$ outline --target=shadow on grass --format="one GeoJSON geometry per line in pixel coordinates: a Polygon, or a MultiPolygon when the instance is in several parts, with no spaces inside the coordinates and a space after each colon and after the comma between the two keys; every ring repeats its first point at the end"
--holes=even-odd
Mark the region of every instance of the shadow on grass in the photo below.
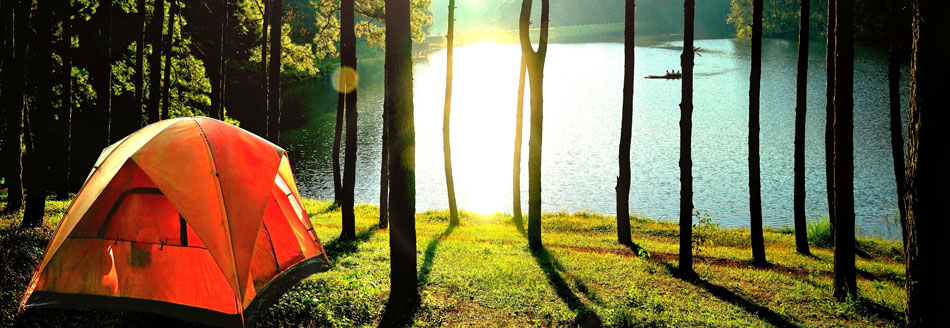
{"type": "Polygon", "coordinates": [[[519,217],[512,217],[512,222],[516,228],[523,237],[527,238],[527,234],[525,228],[523,218],[519,217]]]}
{"type": "Polygon", "coordinates": [[[409,327],[413,325],[416,312],[420,309],[420,301],[418,298],[406,297],[395,297],[391,294],[386,304],[383,315],[379,323],[378,327],[409,327]]]}
{"type": "MultiPolygon", "coordinates": [[[[577,296],[571,289],[559,271],[565,271],[557,259],[550,254],[544,247],[531,251],[532,255],[547,278],[549,283],[555,290],[557,294],[568,306],[573,311],[577,313],[576,326],[585,327],[598,327],[602,326],[602,319],[577,296]]],[[[578,284],[578,289],[587,295],[593,297],[589,292],[588,288],[575,279],[574,281],[578,284]]]]}
{"type": "Polygon", "coordinates": [[[357,251],[360,244],[368,240],[378,231],[382,230],[377,222],[365,230],[357,233],[354,238],[347,240],[341,240],[339,237],[329,241],[323,245],[324,250],[329,258],[331,264],[335,262],[338,258],[348,255],[357,251]]]}
{"type": "Polygon", "coordinates": [[[428,282],[432,267],[436,250],[441,242],[447,237],[453,233],[458,224],[450,224],[441,234],[430,241],[426,248],[423,261],[419,273],[417,281],[417,285],[420,291],[428,282]]]}
{"type": "Polygon", "coordinates": [[[741,308],[747,312],[756,316],[773,326],[780,327],[799,327],[787,319],[768,308],[754,303],[726,288],[712,283],[699,277],[694,273],[683,273],[670,263],[664,261],[660,261],[673,276],[678,278],[693,285],[704,289],[721,300],[732,304],[741,308]]]}

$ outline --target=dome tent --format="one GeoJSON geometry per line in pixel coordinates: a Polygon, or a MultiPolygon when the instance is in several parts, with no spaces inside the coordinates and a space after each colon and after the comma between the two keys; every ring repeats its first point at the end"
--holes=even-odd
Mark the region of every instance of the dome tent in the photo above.
{"type": "Polygon", "coordinates": [[[233,125],[207,118],[180,118],[161,121],[147,126],[103,150],[91,172],[59,224],[33,276],[21,303],[21,308],[55,307],[154,312],[191,321],[222,326],[249,326],[293,284],[311,274],[328,270],[329,261],[304,209],[292,175],[286,151],[263,139],[233,125]]]}

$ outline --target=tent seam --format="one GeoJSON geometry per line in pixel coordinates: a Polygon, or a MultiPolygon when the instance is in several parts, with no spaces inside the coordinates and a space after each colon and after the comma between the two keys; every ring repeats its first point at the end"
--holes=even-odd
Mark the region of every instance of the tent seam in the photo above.
{"type": "Polygon", "coordinates": [[[236,255],[234,251],[229,219],[227,211],[226,201],[223,194],[220,178],[212,148],[206,134],[196,118],[190,118],[198,129],[205,143],[210,159],[215,178],[218,186],[217,191],[221,201],[221,209],[224,215],[223,220],[226,226],[226,234],[228,241],[228,248],[231,254],[232,260],[232,269],[238,281],[236,280],[237,286],[235,304],[238,314],[240,314],[243,322],[243,305],[244,293],[243,288],[240,284],[240,280],[237,276],[236,259],[236,255]]]}

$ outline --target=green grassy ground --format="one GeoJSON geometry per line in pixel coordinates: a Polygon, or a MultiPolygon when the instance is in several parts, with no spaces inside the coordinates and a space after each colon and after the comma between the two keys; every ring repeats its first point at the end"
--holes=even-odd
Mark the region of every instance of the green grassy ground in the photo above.
{"type": "MultiPolygon", "coordinates": [[[[638,218],[633,225],[633,239],[644,251],[634,251],[615,242],[615,218],[587,213],[556,213],[543,217],[544,250],[529,252],[523,230],[505,214],[483,215],[463,212],[461,226],[449,227],[446,212],[418,213],[416,222],[419,286],[422,298],[413,322],[419,326],[563,326],[597,324],[614,326],[899,326],[903,315],[904,275],[899,242],[860,238],[857,262],[860,298],[839,302],[831,298],[833,256],[829,249],[812,247],[814,257],[795,254],[794,237],[788,230],[766,232],[765,239],[771,267],[752,267],[747,229],[722,229],[706,224],[696,228],[704,240],[694,260],[700,279],[686,281],[676,275],[678,234],[677,225],[638,218]]],[[[263,317],[263,326],[354,326],[377,325],[384,313],[389,291],[388,230],[377,228],[378,208],[364,205],[356,206],[358,240],[347,242],[335,241],[340,231],[340,212],[326,202],[308,200],[304,202],[333,265],[330,271],[313,276],[297,284],[263,317]]],[[[67,323],[74,325],[130,325],[158,320],[180,324],[154,315],[70,310],[15,312],[16,304],[52,229],[48,227],[27,232],[17,232],[17,217],[7,216],[0,220],[1,263],[4,273],[0,281],[0,307],[4,325],[43,326],[67,323]]],[[[51,224],[60,218],[67,202],[53,202],[48,206],[51,224]]]]}

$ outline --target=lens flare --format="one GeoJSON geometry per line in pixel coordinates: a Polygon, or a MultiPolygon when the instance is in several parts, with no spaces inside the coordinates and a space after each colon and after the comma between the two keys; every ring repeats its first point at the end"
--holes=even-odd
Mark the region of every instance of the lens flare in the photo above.
{"type": "Polygon", "coordinates": [[[331,80],[334,89],[342,93],[348,93],[353,92],[357,88],[359,81],[359,77],[358,73],[354,68],[347,66],[340,66],[334,72],[331,80]]]}

